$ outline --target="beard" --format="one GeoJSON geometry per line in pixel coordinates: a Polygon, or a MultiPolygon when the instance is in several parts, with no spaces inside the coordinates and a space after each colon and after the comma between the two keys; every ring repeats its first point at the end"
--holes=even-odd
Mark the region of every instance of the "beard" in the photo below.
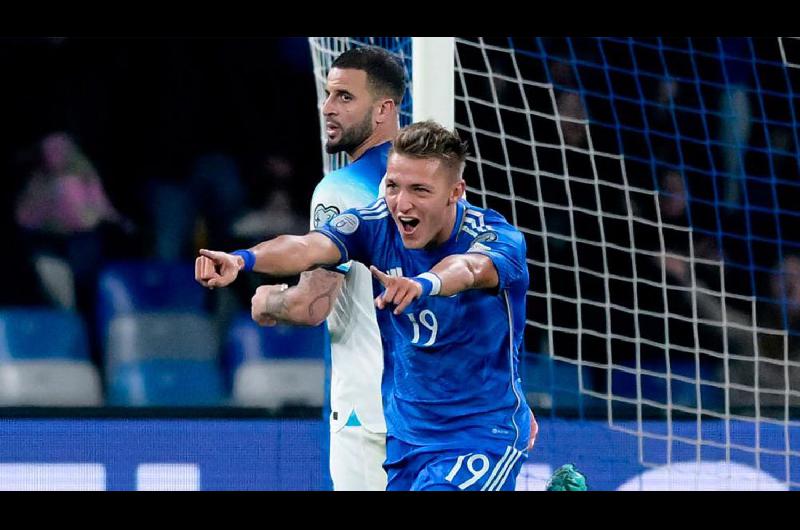
{"type": "Polygon", "coordinates": [[[330,141],[326,142],[325,149],[328,154],[335,154],[343,151],[350,154],[358,148],[373,132],[371,114],[367,113],[364,120],[360,123],[355,125],[348,129],[342,128],[341,138],[335,144],[330,141]]]}

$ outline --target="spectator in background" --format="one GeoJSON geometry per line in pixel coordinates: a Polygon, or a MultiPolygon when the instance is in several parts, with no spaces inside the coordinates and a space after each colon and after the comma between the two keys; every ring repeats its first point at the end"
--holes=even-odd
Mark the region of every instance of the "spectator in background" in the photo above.
{"type": "MultiPolygon", "coordinates": [[[[727,352],[727,376],[716,378],[731,383],[728,403],[735,414],[781,417],[785,414],[784,407],[786,399],[791,408],[800,407],[800,322],[800,256],[790,255],[779,262],[770,278],[770,293],[744,311],[730,303],[727,297],[712,295],[703,281],[696,281],[692,292],[685,295],[696,297],[698,316],[707,321],[719,322],[719,326],[708,326],[704,329],[714,329],[728,343],[722,351],[727,352]]],[[[688,286],[690,278],[678,275],[676,269],[667,269],[673,280],[688,286]]]]}
{"type": "Polygon", "coordinates": [[[585,148],[587,139],[587,115],[580,96],[577,92],[569,91],[564,91],[558,97],[557,108],[565,143],[571,146],[585,148]]]}
{"type": "Polygon", "coordinates": [[[115,209],[106,195],[102,182],[91,162],[71,137],[62,131],[45,135],[39,145],[36,166],[16,201],[15,212],[16,221],[31,244],[35,269],[45,292],[54,304],[61,307],[88,310],[91,305],[97,268],[103,258],[103,238],[101,227],[104,223],[116,224],[131,230],[131,225],[115,209]]]}
{"type": "Polygon", "coordinates": [[[746,38],[724,38],[719,41],[723,57],[723,72],[726,85],[720,94],[719,109],[721,115],[719,139],[723,147],[723,165],[728,178],[723,180],[722,189],[722,198],[726,208],[736,210],[742,203],[742,188],[745,175],[745,166],[744,161],[752,126],[752,114],[748,92],[751,83],[752,67],[746,38]]]}
{"type": "MultiPolygon", "coordinates": [[[[689,200],[683,176],[675,171],[667,171],[662,179],[661,184],[661,192],[658,196],[662,222],[667,225],[691,227],[688,218],[689,200]]],[[[673,230],[664,230],[665,245],[668,251],[686,256],[692,255],[697,258],[708,260],[717,260],[721,259],[717,246],[711,237],[697,232],[692,233],[694,248],[690,250],[686,244],[689,240],[673,230]]],[[[683,267],[687,264],[683,262],[683,267]]]]}
{"type": "Polygon", "coordinates": [[[68,134],[59,132],[47,135],[40,143],[40,165],[34,171],[17,204],[16,212],[18,223],[25,229],[59,235],[65,235],[93,231],[103,221],[120,222],[121,218],[107,198],[100,179],[91,163],[68,134]]]}
{"type": "Polygon", "coordinates": [[[238,219],[232,227],[232,232],[235,237],[245,243],[251,245],[272,237],[282,234],[303,235],[307,230],[308,221],[292,208],[291,183],[296,176],[293,164],[285,157],[278,155],[267,155],[264,160],[263,167],[269,187],[261,196],[265,198],[261,203],[259,208],[249,211],[238,219]]]}
{"type": "MultiPolygon", "coordinates": [[[[186,258],[195,246],[205,246],[210,243],[233,245],[232,225],[237,216],[241,215],[244,205],[244,192],[239,166],[233,157],[220,152],[212,152],[197,156],[186,175],[160,175],[150,180],[149,187],[151,197],[150,214],[153,220],[154,254],[158,259],[166,261],[178,261],[186,258]],[[203,241],[196,241],[198,213],[203,211],[204,229],[200,235],[203,241]]],[[[165,165],[166,168],[179,173],[183,171],[179,164],[165,165]]]]}
{"type": "MultiPolygon", "coordinates": [[[[681,305],[687,308],[695,307],[698,317],[707,324],[699,327],[698,346],[712,351],[728,353],[724,362],[714,362],[701,354],[701,359],[720,372],[712,380],[725,380],[735,385],[730,391],[729,404],[734,410],[746,415],[753,413],[755,406],[762,416],[781,415],[788,390],[800,393],[800,272],[800,257],[791,254],[777,264],[769,279],[769,293],[759,299],[731,293],[730,278],[723,283],[722,275],[729,276],[725,263],[718,255],[714,241],[695,232],[688,232],[694,246],[692,253],[685,245],[688,241],[686,235],[678,237],[671,243],[670,233],[675,231],[666,227],[664,234],[668,254],[662,259],[669,286],[680,286],[681,290],[670,289],[670,312],[681,305]]],[[[679,225],[686,209],[686,197],[682,180],[678,174],[667,174],[664,180],[659,202],[664,225],[679,225]]],[[[800,407],[800,395],[790,395],[789,406],[800,407]]]]}
{"type": "Polygon", "coordinates": [[[729,330],[729,334],[745,335],[740,338],[739,355],[733,358],[730,365],[730,382],[750,389],[746,391],[735,386],[731,391],[731,407],[745,407],[758,406],[762,416],[780,417],[784,416],[784,406],[787,399],[790,407],[800,408],[800,257],[790,254],[777,264],[770,278],[770,295],[757,304],[755,319],[746,313],[726,314],[728,320],[738,323],[745,323],[755,320],[753,331],[729,330]],[[753,342],[753,332],[758,340],[753,342]]]}
{"type": "MultiPolygon", "coordinates": [[[[306,234],[308,227],[308,220],[292,208],[292,183],[298,177],[294,164],[286,157],[276,154],[268,154],[262,157],[258,170],[254,171],[245,182],[245,187],[248,191],[250,209],[245,209],[243,203],[237,213],[238,217],[225,218],[229,232],[229,241],[234,242],[233,246],[248,248],[267,238],[271,238],[283,233],[297,235],[306,234]]],[[[226,322],[233,318],[235,311],[247,306],[254,291],[264,282],[263,278],[252,275],[231,289],[217,289],[215,295],[217,299],[217,318],[222,322],[226,322]]],[[[298,275],[279,279],[293,285],[300,279],[298,275]]],[[[210,207],[212,214],[207,214],[211,230],[221,221],[212,219],[213,211],[210,207]]],[[[209,241],[220,240],[209,237],[209,241]]]]}

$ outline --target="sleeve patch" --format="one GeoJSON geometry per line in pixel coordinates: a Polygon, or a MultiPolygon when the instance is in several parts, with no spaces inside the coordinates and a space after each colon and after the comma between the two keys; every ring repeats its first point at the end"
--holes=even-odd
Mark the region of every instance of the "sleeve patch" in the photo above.
{"type": "Polygon", "coordinates": [[[351,235],[356,231],[359,225],[359,218],[353,214],[346,213],[337,216],[331,220],[330,225],[338,232],[345,235],[351,235]]]}
{"type": "Polygon", "coordinates": [[[490,243],[497,240],[497,234],[492,231],[487,231],[482,233],[473,239],[469,248],[467,252],[484,252],[492,250],[483,243],[490,243]]]}
{"type": "Polygon", "coordinates": [[[313,216],[314,228],[319,228],[341,213],[336,206],[326,206],[323,204],[319,204],[314,208],[313,216]]]}

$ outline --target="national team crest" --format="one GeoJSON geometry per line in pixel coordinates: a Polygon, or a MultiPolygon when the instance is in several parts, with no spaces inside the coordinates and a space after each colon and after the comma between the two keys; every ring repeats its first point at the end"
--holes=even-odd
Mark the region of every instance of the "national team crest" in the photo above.
{"type": "Polygon", "coordinates": [[[314,227],[319,228],[341,213],[336,206],[326,206],[323,204],[318,204],[314,210],[313,217],[314,227]]]}

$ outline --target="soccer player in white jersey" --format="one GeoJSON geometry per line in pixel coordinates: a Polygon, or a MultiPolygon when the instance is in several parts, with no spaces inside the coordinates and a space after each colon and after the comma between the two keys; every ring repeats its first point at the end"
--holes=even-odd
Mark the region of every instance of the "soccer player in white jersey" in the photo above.
{"type": "MultiPolygon", "coordinates": [[[[525,299],[529,283],[524,236],[495,211],[468,204],[462,197],[466,147],[456,133],[431,122],[421,122],[400,131],[389,156],[386,179],[386,196],[366,207],[349,209],[305,236],[281,236],[237,254],[201,250],[199,254],[212,260],[215,267],[196,271],[198,281],[210,287],[229,284],[242,269],[277,275],[291,274],[318,266],[338,265],[352,259],[368,265],[385,289],[374,299],[387,359],[395,364],[383,386],[387,428],[387,490],[512,490],[535,435],[535,421],[522,393],[518,362],[525,324],[525,299]]],[[[252,308],[255,320],[265,318],[260,306],[252,308]]]]}
{"type": "MultiPolygon", "coordinates": [[[[369,272],[361,263],[346,263],[334,268],[304,272],[296,286],[287,289],[273,285],[259,287],[253,298],[253,306],[262,309],[259,323],[272,326],[277,322],[317,326],[326,319],[331,339],[330,432],[330,469],[334,490],[385,490],[387,474],[382,467],[386,455],[385,444],[386,429],[381,398],[381,379],[384,365],[382,346],[373,304],[373,283],[369,272]]],[[[346,152],[349,165],[326,175],[318,184],[312,197],[310,229],[319,228],[332,218],[349,208],[366,206],[378,198],[380,182],[385,173],[388,153],[399,126],[398,111],[405,88],[405,73],[401,62],[381,47],[355,47],[339,55],[333,63],[327,77],[327,97],[321,109],[326,125],[326,150],[329,154],[346,152]]]]}

